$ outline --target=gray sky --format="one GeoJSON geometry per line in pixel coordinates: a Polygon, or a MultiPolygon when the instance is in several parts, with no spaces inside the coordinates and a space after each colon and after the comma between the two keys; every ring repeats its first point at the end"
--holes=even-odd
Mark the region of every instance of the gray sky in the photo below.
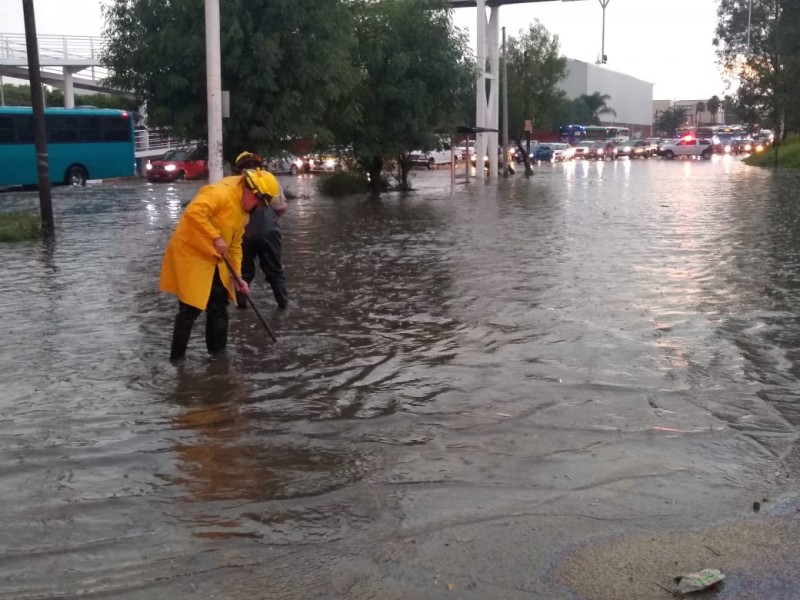
{"type": "MultiPolygon", "coordinates": [[[[727,91],[715,62],[714,49],[711,43],[714,33],[718,0],[610,0],[606,10],[605,47],[609,68],[654,83],[654,99],[690,99],[705,100],[715,94],[722,96],[727,91]]],[[[602,10],[598,0],[580,0],[571,2],[544,2],[503,6],[500,10],[500,25],[506,27],[507,36],[516,35],[536,19],[540,20],[550,32],[559,36],[562,51],[567,57],[593,63],[600,53],[602,32],[602,10]]],[[[99,35],[103,24],[100,0],[34,0],[38,34],[99,35]]],[[[24,24],[21,0],[0,0],[1,33],[24,33],[24,24]]],[[[471,31],[473,51],[475,44],[474,30],[477,19],[477,9],[459,9],[455,11],[455,25],[471,31]]]]}

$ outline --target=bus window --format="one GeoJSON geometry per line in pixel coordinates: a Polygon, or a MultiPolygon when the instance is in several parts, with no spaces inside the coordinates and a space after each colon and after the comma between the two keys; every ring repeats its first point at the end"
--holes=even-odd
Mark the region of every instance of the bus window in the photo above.
{"type": "MultiPolygon", "coordinates": [[[[49,167],[51,183],[85,184],[86,180],[133,176],[135,172],[135,161],[132,120],[127,111],[108,109],[74,109],[53,108],[45,110],[49,167]]],[[[31,107],[0,107],[0,166],[0,187],[38,185],[38,175],[34,136],[33,113],[31,107]]]]}

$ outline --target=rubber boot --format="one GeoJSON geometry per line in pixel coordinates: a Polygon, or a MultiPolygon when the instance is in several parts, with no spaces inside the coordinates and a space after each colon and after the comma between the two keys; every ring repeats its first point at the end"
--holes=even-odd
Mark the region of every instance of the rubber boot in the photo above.
{"type": "Polygon", "coordinates": [[[274,296],[278,305],[280,309],[286,309],[288,304],[288,293],[285,286],[285,282],[279,281],[281,282],[272,283],[270,284],[272,288],[274,296]]]}
{"type": "Polygon", "coordinates": [[[174,362],[182,360],[185,356],[189,341],[194,320],[188,319],[179,313],[176,317],[174,325],[170,354],[170,361],[174,362]]]}
{"type": "Polygon", "coordinates": [[[223,309],[221,310],[215,310],[207,311],[206,320],[205,334],[207,350],[211,354],[219,354],[225,351],[227,343],[228,325],[228,317],[227,310],[223,309]]]}

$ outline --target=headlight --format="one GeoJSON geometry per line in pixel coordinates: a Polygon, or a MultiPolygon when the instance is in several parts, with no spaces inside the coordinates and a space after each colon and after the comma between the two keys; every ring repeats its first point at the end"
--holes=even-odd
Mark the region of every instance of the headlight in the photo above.
{"type": "Polygon", "coordinates": [[[149,161],[146,165],[146,170],[151,170],[153,167],[151,163],[149,161]]]}
{"type": "Polygon", "coordinates": [[[726,153],[730,153],[731,151],[731,147],[730,145],[726,145],[724,148],[724,152],[726,153]]]}
{"type": "Polygon", "coordinates": [[[302,167],[303,163],[303,161],[299,158],[295,160],[294,163],[298,168],[302,167]]]}
{"type": "Polygon", "coordinates": [[[330,158],[325,160],[324,164],[326,168],[333,168],[335,165],[335,160],[330,158]]]}
{"type": "Polygon", "coordinates": [[[749,152],[752,150],[752,146],[749,144],[745,144],[744,146],[744,150],[747,152],[749,152]]]}
{"type": "Polygon", "coordinates": [[[164,166],[165,171],[169,171],[170,172],[176,170],[176,165],[171,164],[164,166]]]}
{"type": "Polygon", "coordinates": [[[756,152],[761,152],[764,150],[764,146],[761,144],[760,144],[756,146],[756,152]]]}
{"type": "Polygon", "coordinates": [[[624,153],[625,152],[629,152],[633,149],[629,146],[627,146],[623,148],[624,153]]]}

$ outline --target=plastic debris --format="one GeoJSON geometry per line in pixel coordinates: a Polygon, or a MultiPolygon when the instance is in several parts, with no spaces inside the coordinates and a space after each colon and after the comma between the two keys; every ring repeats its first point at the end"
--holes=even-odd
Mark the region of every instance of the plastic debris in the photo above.
{"type": "Polygon", "coordinates": [[[676,593],[683,595],[705,590],[719,583],[725,579],[725,575],[717,569],[704,569],[698,572],[684,574],[675,578],[675,582],[677,586],[676,593]]]}

